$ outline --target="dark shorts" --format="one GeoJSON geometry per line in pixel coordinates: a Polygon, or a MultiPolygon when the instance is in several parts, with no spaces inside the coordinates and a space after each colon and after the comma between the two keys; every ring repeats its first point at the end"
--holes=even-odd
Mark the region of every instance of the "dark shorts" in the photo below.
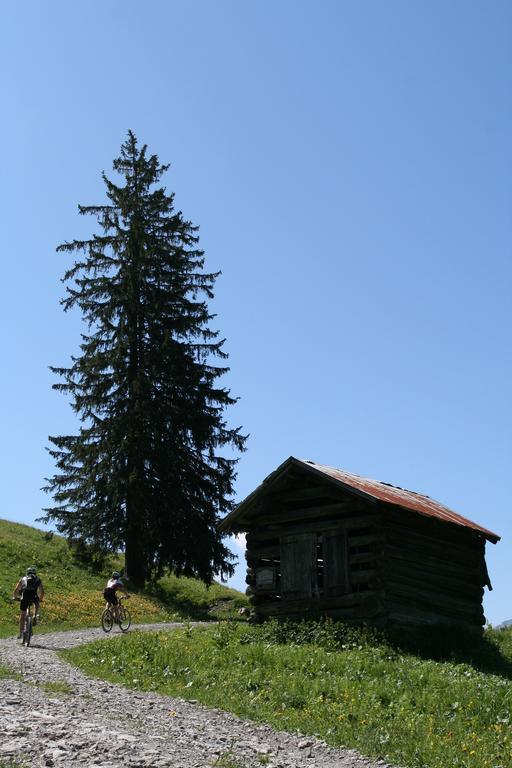
{"type": "Polygon", "coordinates": [[[27,609],[29,605],[34,604],[37,613],[39,609],[39,600],[38,596],[30,593],[23,593],[21,599],[20,606],[20,610],[23,611],[27,609]]]}
{"type": "Polygon", "coordinates": [[[103,593],[105,599],[109,604],[114,606],[118,605],[118,601],[119,602],[114,589],[105,588],[104,592],[103,593]]]}

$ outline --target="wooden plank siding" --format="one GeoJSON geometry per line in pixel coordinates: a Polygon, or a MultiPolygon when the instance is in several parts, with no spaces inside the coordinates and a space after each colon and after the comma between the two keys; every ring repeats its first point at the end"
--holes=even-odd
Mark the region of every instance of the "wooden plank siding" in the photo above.
{"type": "Polygon", "coordinates": [[[471,530],[414,516],[404,524],[404,518],[395,510],[386,510],[385,556],[383,562],[383,579],[388,607],[388,618],[391,623],[410,622],[425,624],[453,622],[480,629],[485,622],[482,604],[484,585],[489,582],[485,565],[485,541],[471,530]]]}

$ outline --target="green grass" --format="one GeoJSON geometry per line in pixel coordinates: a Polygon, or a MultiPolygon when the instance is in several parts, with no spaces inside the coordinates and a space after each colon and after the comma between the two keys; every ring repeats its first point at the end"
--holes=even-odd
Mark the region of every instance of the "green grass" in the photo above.
{"type": "MultiPolygon", "coordinates": [[[[62,537],[55,535],[51,536],[36,528],[0,519],[0,638],[16,633],[19,605],[11,600],[14,585],[29,565],[34,565],[43,581],[47,593],[42,608],[42,623],[36,627],[36,633],[98,625],[104,602],[101,594],[111,568],[122,568],[123,563],[119,558],[106,564],[104,573],[95,573],[77,562],[72,551],[62,537]]],[[[237,615],[238,609],[247,605],[247,598],[235,590],[216,584],[208,588],[200,581],[189,578],[177,578],[170,575],[144,590],[132,594],[129,604],[133,623],[181,620],[205,620],[237,615]]]]}
{"type": "Polygon", "coordinates": [[[73,689],[67,682],[63,681],[50,681],[46,682],[43,682],[35,684],[44,690],[49,693],[62,694],[69,694],[73,693],[73,689]]]}
{"type": "MultiPolygon", "coordinates": [[[[395,765],[416,768],[506,768],[512,767],[512,731],[510,722],[512,705],[512,631],[488,632],[483,640],[474,640],[473,652],[478,661],[434,660],[403,651],[370,632],[347,629],[341,631],[325,622],[312,632],[285,631],[272,625],[259,628],[225,622],[221,626],[147,634],[135,632],[108,643],[103,641],[64,652],[65,657],[93,675],[138,689],[156,691],[187,699],[196,699],[208,706],[227,710],[245,718],[268,723],[277,728],[320,737],[333,746],[349,746],[370,757],[381,757],[395,765]]],[[[469,659],[471,650],[469,644],[461,653],[469,659]]]]}
{"type": "Polygon", "coordinates": [[[8,760],[0,759],[0,768],[28,768],[27,763],[25,762],[20,762],[16,760],[6,759],[8,760]]]}
{"type": "MultiPolygon", "coordinates": [[[[13,679],[17,680],[22,678],[20,674],[1,664],[0,665],[0,679],[13,679]]],[[[1,764],[0,767],[1,768],[1,764]]]]}
{"type": "Polygon", "coordinates": [[[211,764],[213,768],[245,768],[244,764],[234,756],[232,751],[228,751],[223,753],[211,764]]]}

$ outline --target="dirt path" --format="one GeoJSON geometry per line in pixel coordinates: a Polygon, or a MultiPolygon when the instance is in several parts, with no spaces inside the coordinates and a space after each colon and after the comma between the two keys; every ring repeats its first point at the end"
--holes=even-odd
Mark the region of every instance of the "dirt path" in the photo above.
{"type": "MultiPolygon", "coordinates": [[[[131,691],[117,685],[89,678],[60,658],[56,651],[106,637],[100,628],[33,636],[33,646],[27,649],[14,639],[0,640],[0,662],[21,675],[21,679],[0,679],[0,766],[14,762],[28,767],[67,768],[71,766],[92,766],[98,768],[206,768],[216,763],[224,768],[317,768],[387,768],[384,762],[364,759],[352,751],[331,748],[312,738],[275,731],[269,727],[247,722],[219,710],[210,710],[198,704],[155,694],[131,691]]],[[[176,624],[139,626],[144,630],[174,628],[176,624]]]]}

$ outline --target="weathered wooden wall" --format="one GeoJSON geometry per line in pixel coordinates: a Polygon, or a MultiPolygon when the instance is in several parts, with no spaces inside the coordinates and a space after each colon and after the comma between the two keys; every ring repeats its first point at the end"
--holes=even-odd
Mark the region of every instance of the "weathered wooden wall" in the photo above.
{"type": "Polygon", "coordinates": [[[489,583],[485,562],[485,539],[469,529],[429,519],[389,507],[385,512],[385,545],[383,561],[383,575],[389,619],[392,623],[414,623],[428,624],[446,621],[460,622],[480,628],[485,620],[482,605],[484,585],[489,583]]]}

